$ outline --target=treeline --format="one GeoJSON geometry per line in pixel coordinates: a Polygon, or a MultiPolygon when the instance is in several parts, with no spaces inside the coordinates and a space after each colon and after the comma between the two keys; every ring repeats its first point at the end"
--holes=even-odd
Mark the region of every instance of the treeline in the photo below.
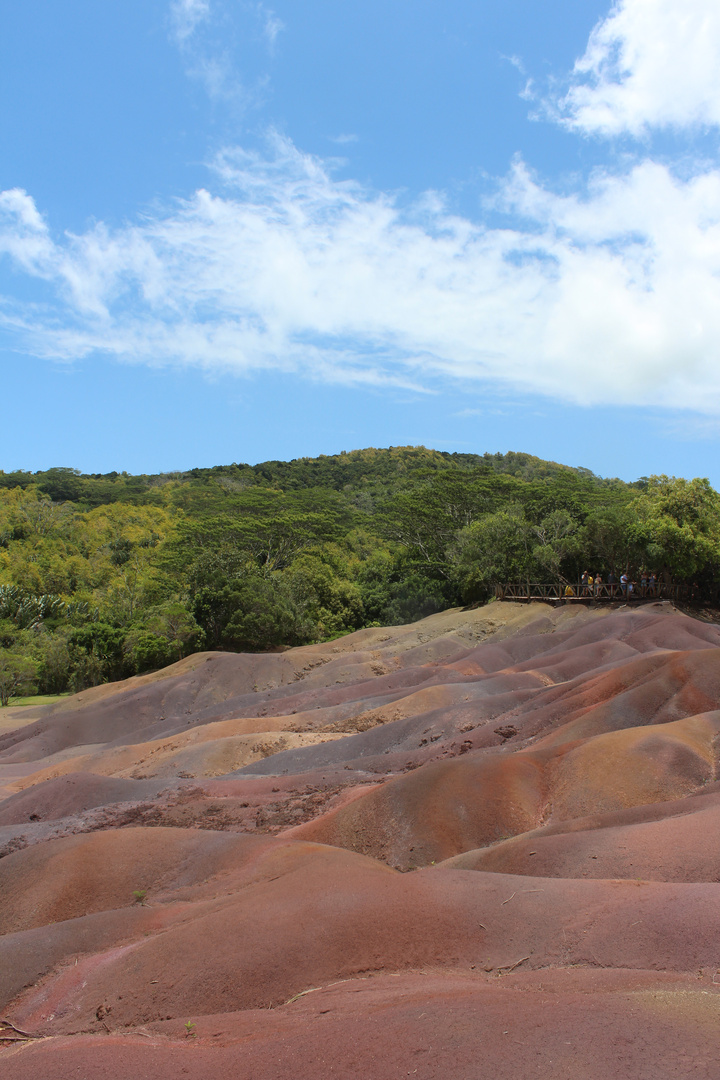
{"type": "Polygon", "coordinates": [[[62,467],[36,473],[0,473],[0,701],[32,687],[45,694],[71,690],[161,667],[197,649],[259,650],[323,640],[366,626],[405,623],[449,606],[485,599],[496,580],[577,581],[584,568],[604,573],[648,569],[709,588],[720,581],[720,498],[707,481],[652,477],[628,484],[522,454],[491,455],[447,454],[419,447],[400,447],[249,466],[240,464],[163,475],[83,474],[62,467]]]}

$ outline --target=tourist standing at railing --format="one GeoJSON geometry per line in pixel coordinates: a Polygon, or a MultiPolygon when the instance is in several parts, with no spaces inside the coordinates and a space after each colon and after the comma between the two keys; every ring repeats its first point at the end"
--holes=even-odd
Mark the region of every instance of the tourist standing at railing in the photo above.
{"type": "Polygon", "coordinates": [[[643,571],[640,578],[641,594],[643,596],[645,596],[647,592],[648,578],[647,572],[643,571]]]}
{"type": "Polygon", "coordinates": [[[600,595],[603,582],[602,581],[602,577],[599,573],[595,575],[594,583],[594,587],[595,595],[598,596],[600,595]]]}
{"type": "Polygon", "coordinates": [[[615,597],[617,588],[617,580],[613,572],[611,571],[608,576],[607,582],[609,589],[610,595],[613,599],[615,597]]]}
{"type": "Polygon", "coordinates": [[[583,572],[581,577],[582,595],[588,595],[589,572],[587,570],[583,572]]]}
{"type": "Polygon", "coordinates": [[[624,597],[627,597],[628,592],[629,578],[627,573],[624,571],[620,578],[620,583],[621,591],[624,597]]]}
{"type": "Polygon", "coordinates": [[[648,583],[648,594],[653,597],[656,596],[657,578],[654,572],[649,574],[648,583]]]}

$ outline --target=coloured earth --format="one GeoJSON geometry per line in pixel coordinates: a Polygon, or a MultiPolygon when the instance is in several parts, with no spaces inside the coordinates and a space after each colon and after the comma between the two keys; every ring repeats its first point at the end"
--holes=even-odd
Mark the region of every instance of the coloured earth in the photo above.
{"type": "Polygon", "coordinates": [[[199,653],[152,674],[90,689],[49,706],[4,709],[0,715],[0,1077],[16,1080],[330,1080],[396,1080],[615,1080],[718,1079],[720,1070],[720,625],[662,603],[573,607],[495,602],[468,610],[452,609],[407,626],[366,629],[328,643],[263,654],[199,653]]]}

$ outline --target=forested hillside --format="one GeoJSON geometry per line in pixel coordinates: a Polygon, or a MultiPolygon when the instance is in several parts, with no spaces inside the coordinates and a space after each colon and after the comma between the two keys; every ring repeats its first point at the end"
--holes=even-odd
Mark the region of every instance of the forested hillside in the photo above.
{"type": "Polygon", "coordinates": [[[497,580],[575,581],[585,567],[605,572],[647,568],[707,586],[720,580],[720,498],[707,481],[654,477],[628,484],[518,453],[491,455],[449,454],[418,447],[394,447],[250,466],[240,464],[161,475],[83,474],[62,467],[36,473],[0,473],[0,698],[30,688],[51,694],[158,668],[196,649],[257,650],[322,640],[365,626],[406,623],[451,605],[482,600],[497,580]]]}

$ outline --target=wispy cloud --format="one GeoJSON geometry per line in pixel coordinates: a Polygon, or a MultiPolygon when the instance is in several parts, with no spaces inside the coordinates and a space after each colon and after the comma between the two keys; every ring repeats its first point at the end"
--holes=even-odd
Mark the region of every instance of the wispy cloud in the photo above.
{"type": "MultiPolygon", "coordinates": [[[[30,195],[17,189],[0,194],[0,250],[26,278],[22,291],[0,300],[0,327],[20,346],[40,356],[69,359],[101,352],[135,363],[196,365],[208,371],[296,370],[318,380],[429,390],[446,380],[473,380],[517,394],[540,393],[568,402],[685,408],[712,418],[720,416],[720,165],[689,162],[681,172],[665,163],[638,159],[623,171],[599,171],[571,194],[558,194],[518,160],[488,206],[494,226],[453,214],[441,192],[428,192],[408,206],[392,195],[335,178],[332,163],[301,152],[288,140],[272,134],[265,154],[230,147],[212,163],[209,187],[118,230],[99,224],[79,235],[55,236],[30,195]]],[[[563,122],[581,133],[640,132],[656,124],[720,123],[713,58],[720,49],[720,12],[706,0],[686,0],[681,20],[675,0],[622,0],[595,30],[563,102],[563,122]],[[663,55],[674,77],[661,92],[659,81],[663,55]]],[[[214,96],[233,93],[234,68],[220,51],[203,51],[202,39],[216,11],[207,0],[180,0],[172,6],[178,42],[214,96]]],[[[274,17],[269,8],[253,3],[253,19],[274,17]]]]}
{"type": "Polygon", "coordinates": [[[274,49],[279,34],[286,29],[284,22],[271,10],[267,8],[262,4],[258,4],[257,7],[259,15],[263,22],[263,31],[271,50],[274,49]]]}
{"type": "Polygon", "coordinates": [[[173,35],[180,46],[185,46],[200,24],[208,20],[210,16],[210,5],[209,0],[174,0],[170,5],[170,16],[173,35]]]}
{"type": "Polygon", "coordinates": [[[686,442],[715,442],[720,441],[720,418],[704,416],[679,416],[671,419],[662,425],[666,434],[675,440],[686,442]]]}
{"type": "Polygon", "coordinates": [[[267,84],[267,77],[257,79],[252,87],[248,87],[238,73],[231,56],[227,51],[215,50],[210,51],[198,50],[188,59],[187,74],[200,81],[209,98],[213,101],[235,106],[238,110],[243,110],[259,103],[262,99],[264,90],[267,84]]]}
{"type": "Polygon", "coordinates": [[[243,371],[273,368],[301,371],[320,380],[430,387],[439,379],[480,380],[580,403],[656,404],[720,413],[720,306],[716,303],[720,264],[720,171],[714,170],[681,182],[666,167],[646,161],[624,176],[599,175],[583,195],[560,196],[540,185],[519,162],[503,185],[495,205],[526,225],[492,229],[449,213],[436,198],[404,209],[391,197],[333,177],[324,164],[275,135],[268,156],[231,149],[214,163],[219,185],[129,228],[112,231],[98,226],[81,235],[53,239],[29,196],[16,190],[1,197],[0,246],[25,273],[55,285],[56,302],[28,313],[20,302],[0,313],[0,322],[38,355],[67,358],[99,351],[137,362],[190,364],[243,371]]]}
{"type": "Polygon", "coordinates": [[[211,100],[231,105],[242,110],[263,101],[269,79],[266,73],[248,77],[238,64],[234,25],[239,16],[253,28],[252,33],[264,39],[267,51],[273,53],[278,35],[285,28],[282,21],[263,3],[246,0],[233,15],[226,0],[172,0],[170,7],[170,36],[179,49],[184,60],[187,75],[199,81],[211,100]]]}

